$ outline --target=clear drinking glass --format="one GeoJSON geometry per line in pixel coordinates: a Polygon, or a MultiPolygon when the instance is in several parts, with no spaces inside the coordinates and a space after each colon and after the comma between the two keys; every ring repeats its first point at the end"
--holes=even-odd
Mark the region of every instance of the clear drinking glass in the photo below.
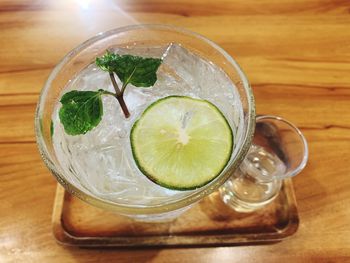
{"type": "Polygon", "coordinates": [[[45,163],[61,185],[68,191],[79,198],[95,206],[135,218],[148,221],[172,218],[178,215],[192,204],[216,190],[225,182],[239,165],[250,147],[255,125],[255,106],[252,91],[246,77],[234,59],[215,43],[198,34],[176,27],[161,25],[135,25],[121,28],[101,33],[78,46],[66,55],[53,70],[43,88],[38,103],[35,119],[36,136],[40,152],[45,163]],[[166,200],[157,202],[147,205],[114,201],[96,195],[76,180],[72,180],[70,175],[65,172],[56,155],[50,133],[51,120],[54,108],[60,97],[65,86],[80,72],[93,63],[96,57],[101,55],[108,49],[121,49],[144,48],[168,45],[172,43],[176,43],[202,58],[218,66],[227,76],[237,90],[243,113],[237,120],[237,128],[234,140],[234,149],[230,161],[218,177],[203,187],[166,200]]]}
{"type": "Polygon", "coordinates": [[[288,121],[280,117],[274,116],[258,116],[256,120],[256,127],[252,145],[240,166],[220,189],[221,196],[225,203],[238,212],[251,212],[261,208],[274,200],[281,188],[283,180],[297,175],[306,165],[308,158],[308,146],[305,138],[298,128],[288,121]]]}

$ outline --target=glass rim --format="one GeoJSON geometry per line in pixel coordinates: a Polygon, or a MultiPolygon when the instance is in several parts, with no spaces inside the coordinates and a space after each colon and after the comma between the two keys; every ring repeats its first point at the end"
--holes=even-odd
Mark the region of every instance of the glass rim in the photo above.
{"type": "Polygon", "coordinates": [[[243,160],[250,147],[253,138],[255,127],[255,105],[254,96],[251,87],[247,78],[238,64],[225,50],[215,43],[203,36],[199,34],[183,28],[169,25],[155,24],[142,24],[138,25],[131,25],[122,27],[99,33],[93,37],[85,41],[67,53],[53,69],[50,74],[41,91],[35,114],[35,127],[36,139],[40,154],[44,162],[50,171],[56,178],[59,183],[70,193],[88,203],[101,208],[111,211],[129,215],[136,214],[152,214],[168,212],[188,206],[208,195],[218,189],[231,175],[243,160]],[[45,101],[46,96],[51,86],[51,83],[59,72],[72,57],[92,44],[109,36],[141,28],[150,29],[161,29],[181,33],[198,39],[207,43],[221,54],[233,67],[238,74],[246,94],[248,107],[248,122],[246,131],[242,139],[242,146],[238,151],[236,156],[220,175],[206,185],[183,198],[175,201],[151,206],[125,205],[115,203],[98,197],[84,191],[75,186],[62,176],[51,160],[43,137],[40,117],[40,113],[45,101]]]}

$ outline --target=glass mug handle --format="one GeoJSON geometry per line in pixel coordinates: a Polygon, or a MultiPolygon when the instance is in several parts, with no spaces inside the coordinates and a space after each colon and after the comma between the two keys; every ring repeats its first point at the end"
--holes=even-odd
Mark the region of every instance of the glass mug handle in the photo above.
{"type": "Polygon", "coordinates": [[[251,212],[261,208],[272,201],[278,194],[281,188],[283,180],[294,176],[301,172],[306,165],[308,158],[308,147],[307,142],[304,136],[298,128],[290,122],[278,116],[266,115],[261,115],[256,117],[256,127],[253,142],[245,158],[239,167],[219,190],[223,201],[230,207],[239,212],[251,212]]]}

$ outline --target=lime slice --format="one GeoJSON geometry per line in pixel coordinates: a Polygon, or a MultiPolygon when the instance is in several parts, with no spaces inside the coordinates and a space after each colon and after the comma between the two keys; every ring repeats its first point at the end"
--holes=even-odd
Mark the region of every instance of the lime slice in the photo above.
{"type": "Polygon", "coordinates": [[[233,136],[232,131],[226,119],[216,106],[207,101],[183,96],[169,96],[155,102],[148,107],[134,124],[130,136],[133,155],[136,163],[140,170],[150,179],[156,183],[169,189],[184,190],[190,190],[203,186],[219,175],[226,165],[230,158],[233,146],[233,136]]]}

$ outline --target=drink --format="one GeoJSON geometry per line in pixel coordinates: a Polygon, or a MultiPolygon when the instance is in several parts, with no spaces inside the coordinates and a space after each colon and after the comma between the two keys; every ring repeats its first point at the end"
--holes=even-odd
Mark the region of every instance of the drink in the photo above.
{"type": "MultiPolygon", "coordinates": [[[[160,25],[138,25],[112,30],[98,35],[85,42],[66,55],[51,73],[42,91],[38,105],[35,123],[38,146],[44,161],[57,179],[68,191],[89,203],[98,207],[137,218],[162,218],[164,214],[174,215],[219,188],[229,177],[242,160],[250,145],[255,123],[255,115],[253,95],[245,76],[237,64],[225,51],[209,40],[199,35],[182,29],[160,25]],[[153,102],[174,95],[188,97],[200,108],[199,104],[207,103],[211,118],[203,118],[210,122],[214,115],[220,125],[212,125],[217,131],[229,129],[229,149],[220,163],[223,169],[214,168],[211,177],[198,173],[202,181],[183,187],[163,187],[153,182],[139,170],[140,163],[134,160],[131,145],[134,141],[142,144],[143,135],[139,131],[136,140],[130,140],[130,130],[145,117],[144,114],[153,102]],[[153,61],[150,66],[153,70],[146,81],[133,77],[132,81],[117,74],[118,69],[103,69],[98,61],[99,69],[93,61],[108,49],[120,55],[109,54],[106,58],[112,57],[133,63],[137,61],[144,63],[153,61]],[[118,83],[111,84],[114,72],[118,83]],[[126,82],[128,86],[123,93],[118,93],[118,88],[121,92],[126,82]],[[123,106],[120,94],[125,101],[127,109],[123,106]],[[91,122],[84,122],[85,114],[91,122]],[[134,56],[157,59],[141,59],[134,56]]],[[[209,163],[205,160],[201,161],[198,154],[196,164],[207,169],[212,168],[216,158],[209,163]]],[[[143,76],[144,68],[140,72],[134,65],[127,74],[143,76]]],[[[183,133],[179,141],[185,145],[188,139],[183,133]]],[[[200,131],[205,138],[207,129],[200,131]]],[[[223,147],[213,147],[214,152],[223,147]]],[[[184,176],[177,174],[176,179],[184,176]]],[[[144,127],[137,125],[141,131],[144,127]]],[[[166,116],[174,116],[168,112],[166,116]]],[[[191,177],[197,171],[193,170],[191,177]]],[[[189,129],[185,124],[184,130],[189,129]]]]}
{"type": "MultiPolygon", "coordinates": [[[[163,61],[157,73],[158,79],[154,86],[149,88],[126,88],[125,100],[131,114],[130,118],[126,119],[115,99],[109,96],[103,97],[104,113],[101,123],[95,128],[86,134],[78,136],[71,136],[66,134],[59,120],[58,111],[61,105],[57,104],[52,116],[54,129],[53,144],[58,159],[68,178],[78,187],[100,198],[121,204],[142,206],[157,205],[185,197],[197,190],[185,191],[171,190],[151,182],[136,166],[131,152],[130,141],[130,131],[134,123],[151,103],[159,99],[172,95],[179,95],[208,100],[217,106],[225,116],[237,140],[242,132],[243,111],[238,92],[226,74],[218,67],[209,61],[203,59],[177,44],[173,44],[165,46],[120,48],[113,51],[118,54],[129,54],[147,57],[162,57],[163,61]]],[[[93,63],[84,69],[70,81],[62,92],[63,93],[73,90],[85,91],[90,90],[96,91],[101,88],[113,91],[109,76],[93,63]]]]}
{"type": "Polygon", "coordinates": [[[282,184],[282,180],[279,179],[278,176],[285,174],[286,169],[285,165],[276,154],[268,152],[267,150],[260,146],[252,145],[252,146],[246,158],[233,176],[221,187],[220,191],[224,202],[239,212],[251,212],[264,206],[272,201],[278,194],[282,184]]]}

